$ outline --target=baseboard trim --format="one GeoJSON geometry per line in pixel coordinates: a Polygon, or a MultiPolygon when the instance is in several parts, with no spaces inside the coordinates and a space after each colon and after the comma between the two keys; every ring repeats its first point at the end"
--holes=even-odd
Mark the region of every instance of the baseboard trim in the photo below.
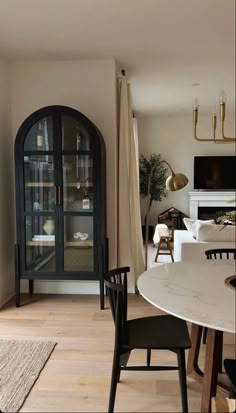
{"type": "MultiPolygon", "coordinates": [[[[34,293],[53,294],[99,294],[99,282],[97,281],[40,281],[36,280],[34,283],[34,293]]],[[[28,284],[27,280],[21,280],[21,292],[28,293],[28,284]]]]}

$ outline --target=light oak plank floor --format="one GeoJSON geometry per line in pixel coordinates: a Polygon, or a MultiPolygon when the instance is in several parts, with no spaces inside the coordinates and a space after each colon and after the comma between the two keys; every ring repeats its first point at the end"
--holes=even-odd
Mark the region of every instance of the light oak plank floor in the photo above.
{"type": "MultiPolygon", "coordinates": [[[[107,412],[113,350],[114,328],[107,302],[105,311],[99,310],[99,297],[90,295],[35,295],[31,297],[25,294],[21,308],[16,308],[13,300],[6,304],[0,311],[0,324],[1,338],[38,339],[55,340],[58,344],[26,400],[21,412],[107,412]]],[[[177,372],[122,372],[121,381],[118,385],[115,408],[115,412],[181,412],[180,392],[177,372]]],[[[129,295],[129,318],[158,314],[158,310],[145,301],[140,295],[129,295]]],[[[188,378],[189,412],[200,412],[200,405],[201,385],[188,378]]],[[[153,362],[170,364],[175,363],[175,355],[169,351],[153,352],[153,362]]],[[[224,334],[224,356],[233,356],[235,351],[234,344],[234,337],[229,334],[224,334]]],[[[131,357],[134,364],[145,360],[145,352],[136,350],[131,357]]],[[[156,249],[150,248],[149,260],[151,267],[155,255],[156,249]]],[[[201,357],[201,363],[204,359],[204,345],[201,357]]],[[[163,256],[165,260],[169,260],[169,256],[163,256]]]]}

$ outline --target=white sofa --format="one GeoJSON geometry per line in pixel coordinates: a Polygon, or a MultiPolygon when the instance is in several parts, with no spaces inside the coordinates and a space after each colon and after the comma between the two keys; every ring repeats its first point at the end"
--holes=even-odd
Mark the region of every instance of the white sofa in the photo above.
{"type": "Polygon", "coordinates": [[[197,235],[196,240],[188,230],[175,230],[174,235],[174,261],[194,260],[205,259],[205,255],[204,253],[207,249],[224,248],[236,248],[236,243],[235,239],[236,231],[236,227],[234,226],[229,227],[225,228],[221,231],[219,226],[214,226],[210,224],[201,224],[199,227],[199,232],[197,235]],[[218,229],[215,233],[210,228],[216,227],[218,229]],[[206,240],[208,241],[204,241],[204,235],[206,240]],[[207,230],[206,232],[205,227],[207,230]]]}

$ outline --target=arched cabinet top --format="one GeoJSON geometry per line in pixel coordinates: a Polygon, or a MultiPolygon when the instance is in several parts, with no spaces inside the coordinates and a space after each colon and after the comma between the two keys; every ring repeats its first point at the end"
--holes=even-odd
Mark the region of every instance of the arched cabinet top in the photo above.
{"type": "Polygon", "coordinates": [[[28,152],[53,151],[59,144],[63,151],[75,151],[79,150],[90,151],[90,150],[97,151],[101,149],[105,149],[104,141],[102,135],[96,126],[84,115],[80,112],[70,107],[58,105],[44,107],[34,112],[26,118],[20,127],[17,133],[15,143],[15,153],[19,155],[20,152],[28,152]]]}

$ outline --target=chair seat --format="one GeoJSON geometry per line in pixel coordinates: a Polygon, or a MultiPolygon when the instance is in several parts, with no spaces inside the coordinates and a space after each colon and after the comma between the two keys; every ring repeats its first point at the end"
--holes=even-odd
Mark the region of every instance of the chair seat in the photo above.
{"type": "Polygon", "coordinates": [[[191,347],[191,343],[186,322],[171,315],[161,315],[159,316],[145,317],[127,321],[126,324],[126,335],[123,347],[133,349],[131,348],[148,349],[165,349],[170,350],[178,348],[186,349],[191,347]]]}

